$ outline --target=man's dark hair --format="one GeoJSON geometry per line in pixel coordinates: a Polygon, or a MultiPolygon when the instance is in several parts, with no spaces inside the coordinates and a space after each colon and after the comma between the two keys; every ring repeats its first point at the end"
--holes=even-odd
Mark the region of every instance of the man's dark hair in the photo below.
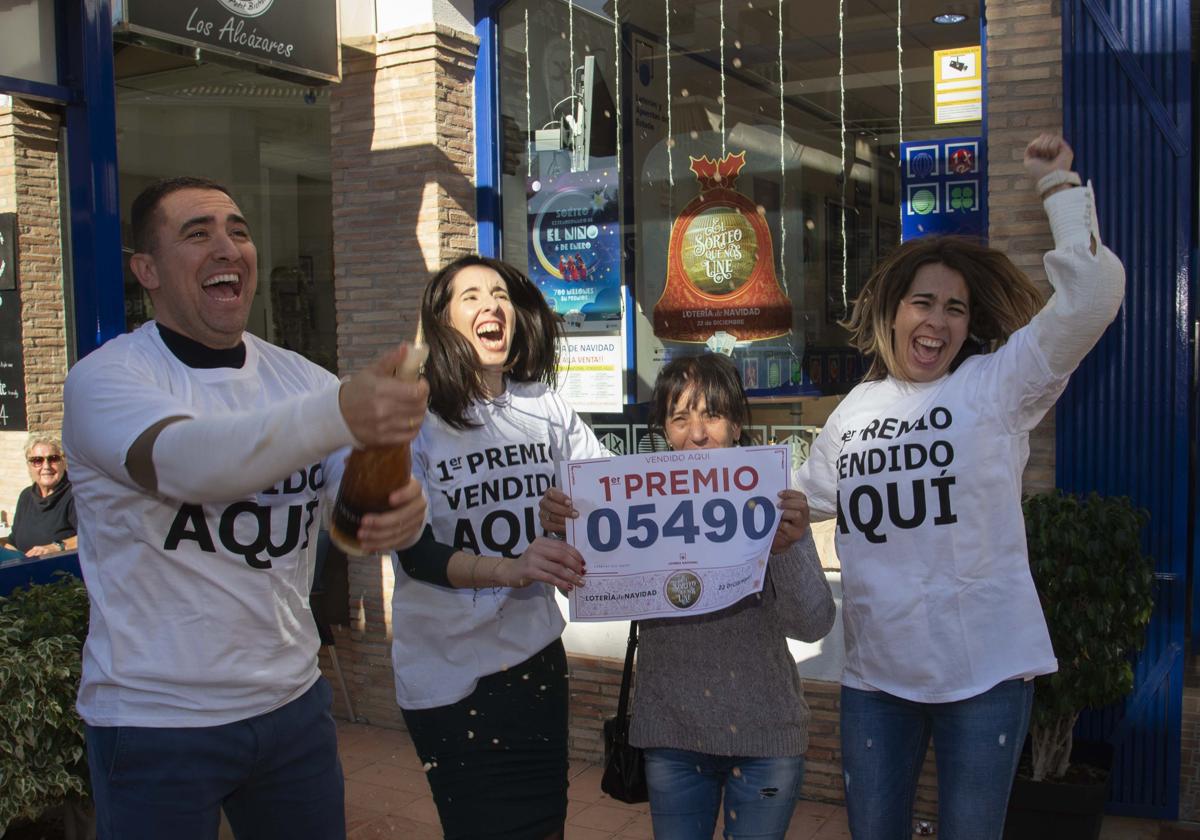
{"type": "Polygon", "coordinates": [[[155,234],[158,207],[165,197],[175,192],[186,189],[202,189],[219,191],[233,198],[228,189],[216,181],[207,178],[194,176],[180,176],[158,180],[146,187],[133,201],[131,212],[133,246],[135,253],[151,253],[156,245],[155,234]]]}
{"type": "Polygon", "coordinates": [[[471,343],[450,324],[448,312],[450,306],[453,280],[460,271],[473,265],[493,269],[504,281],[516,314],[512,342],[505,368],[505,377],[516,382],[545,382],[553,387],[557,373],[558,338],[561,333],[560,319],[548,305],[540,290],[525,274],[506,262],[476,255],[468,255],[459,258],[436,273],[426,287],[422,299],[421,326],[430,353],[424,369],[430,388],[430,409],[450,426],[462,430],[476,425],[467,417],[471,403],[488,399],[478,355],[471,343]]]}

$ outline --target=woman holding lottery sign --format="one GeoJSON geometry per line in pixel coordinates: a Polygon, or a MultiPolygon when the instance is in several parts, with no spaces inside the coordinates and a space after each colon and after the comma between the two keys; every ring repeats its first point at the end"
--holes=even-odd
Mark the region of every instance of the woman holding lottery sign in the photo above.
{"type": "MultiPolygon", "coordinates": [[[[763,590],[725,609],[702,615],[639,621],[639,656],[630,724],[630,743],[645,748],[646,772],[654,835],[659,840],[686,840],[712,837],[723,799],[725,837],[784,838],[800,790],[809,714],[787,638],[816,642],[834,625],[835,605],[809,532],[807,503],[801,493],[787,489],[779,495],[780,525],[773,542],[763,590]]],[[[676,359],[665,366],[657,378],[650,405],[649,425],[677,450],[735,447],[750,419],[748,401],[734,363],[721,354],[676,359]]],[[[565,518],[576,516],[569,498],[556,489],[543,496],[540,516],[547,530],[563,531],[565,518]]]]}
{"type": "Polygon", "coordinates": [[[591,431],[551,388],[556,371],[559,322],[534,284],[515,268],[497,260],[468,255],[434,275],[422,296],[421,319],[429,356],[424,372],[430,387],[429,415],[412,447],[413,475],[422,482],[429,502],[429,525],[416,545],[400,554],[393,597],[393,657],[397,700],[427,774],[446,838],[562,838],[567,805],[567,663],[560,637],[564,624],[553,594],[555,586],[566,591],[583,584],[584,559],[567,543],[538,536],[537,505],[564,460],[607,456],[591,431]]]}
{"type": "Polygon", "coordinates": [[[1027,146],[1024,163],[1044,203],[1056,246],[1043,260],[1054,293],[1046,305],[1032,282],[1001,252],[954,237],[924,237],[905,242],[880,263],[856,302],[848,327],[858,348],[872,360],[867,376],[834,410],[797,477],[816,517],[837,518],[837,552],[842,563],[846,656],[841,702],[842,757],[851,834],[860,840],[908,838],[918,772],[932,737],[938,768],[939,834],[956,838],[1001,838],[1011,782],[1029,724],[1034,678],[1058,668],[1028,564],[1021,504],[1022,474],[1029,452],[1029,433],[1057,401],[1071,374],[1118,312],[1125,288],[1122,264],[1100,241],[1092,190],[1070,169],[1074,153],[1060,136],[1041,135],[1027,146]]]}

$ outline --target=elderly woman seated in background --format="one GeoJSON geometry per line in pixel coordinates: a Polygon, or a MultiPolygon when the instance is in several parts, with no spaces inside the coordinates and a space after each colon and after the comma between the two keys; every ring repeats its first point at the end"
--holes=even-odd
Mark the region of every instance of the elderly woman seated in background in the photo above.
{"type": "Polygon", "coordinates": [[[67,476],[67,465],[61,442],[58,438],[36,433],[29,436],[24,451],[28,470],[33,483],[21,492],[16,505],[11,532],[7,538],[0,539],[0,544],[8,545],[32,557],[77,548],[75,506],[70,481],[67,476]]]}

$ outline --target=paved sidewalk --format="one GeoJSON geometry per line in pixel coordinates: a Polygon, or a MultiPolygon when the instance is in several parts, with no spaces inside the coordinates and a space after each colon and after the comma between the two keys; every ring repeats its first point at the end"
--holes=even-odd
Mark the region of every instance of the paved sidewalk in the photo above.
{"type": "MultiPolygon", "coordinates": [[[[404,838],[408,840],[441,839],[437,815],[423,771],[406,732],[339,721],[339,745],[346,781],[347,828],[350,840],[367,840],[371,838],[404,838]]],[[[648,806],[617,803],[599,790],[600,767],[585,765],[571,767],[566,840],[652,840],[648,806]]],[[[849,840],[845,809],[831,804],[803,801],[799,802],[788,833],[787,840],[849,840]]],[[[1108,817],[1105,821],[1100,840],[1157,840],[1160,825],[1153,821],[1108,817]]]]}

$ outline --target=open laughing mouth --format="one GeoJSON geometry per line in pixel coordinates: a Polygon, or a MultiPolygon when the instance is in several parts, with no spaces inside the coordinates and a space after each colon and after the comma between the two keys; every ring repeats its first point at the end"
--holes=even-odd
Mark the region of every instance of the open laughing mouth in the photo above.
{"type": "Polygon", "coordinates": [[[229,273],[213,276],[203,282],[203,291],[210,297],[217,300],[237,300],[240,296],[242,285],[241,278],[236,274],[229,273]]]}
{"type": "Polygon", "coordinates": [[[495,321],[481,324],[476,331],[476,336],[484,350],[495,352],[504,352],[505,348],[505,337],[503,325],[495,321]]]}
{"type": "Polygon", "coordinates": [[[918,364],[925,366],[933,366],[937,361],[946,343],[942,340],[928,337],[917,337],[912,340],[913,355],[918,364]]]}

